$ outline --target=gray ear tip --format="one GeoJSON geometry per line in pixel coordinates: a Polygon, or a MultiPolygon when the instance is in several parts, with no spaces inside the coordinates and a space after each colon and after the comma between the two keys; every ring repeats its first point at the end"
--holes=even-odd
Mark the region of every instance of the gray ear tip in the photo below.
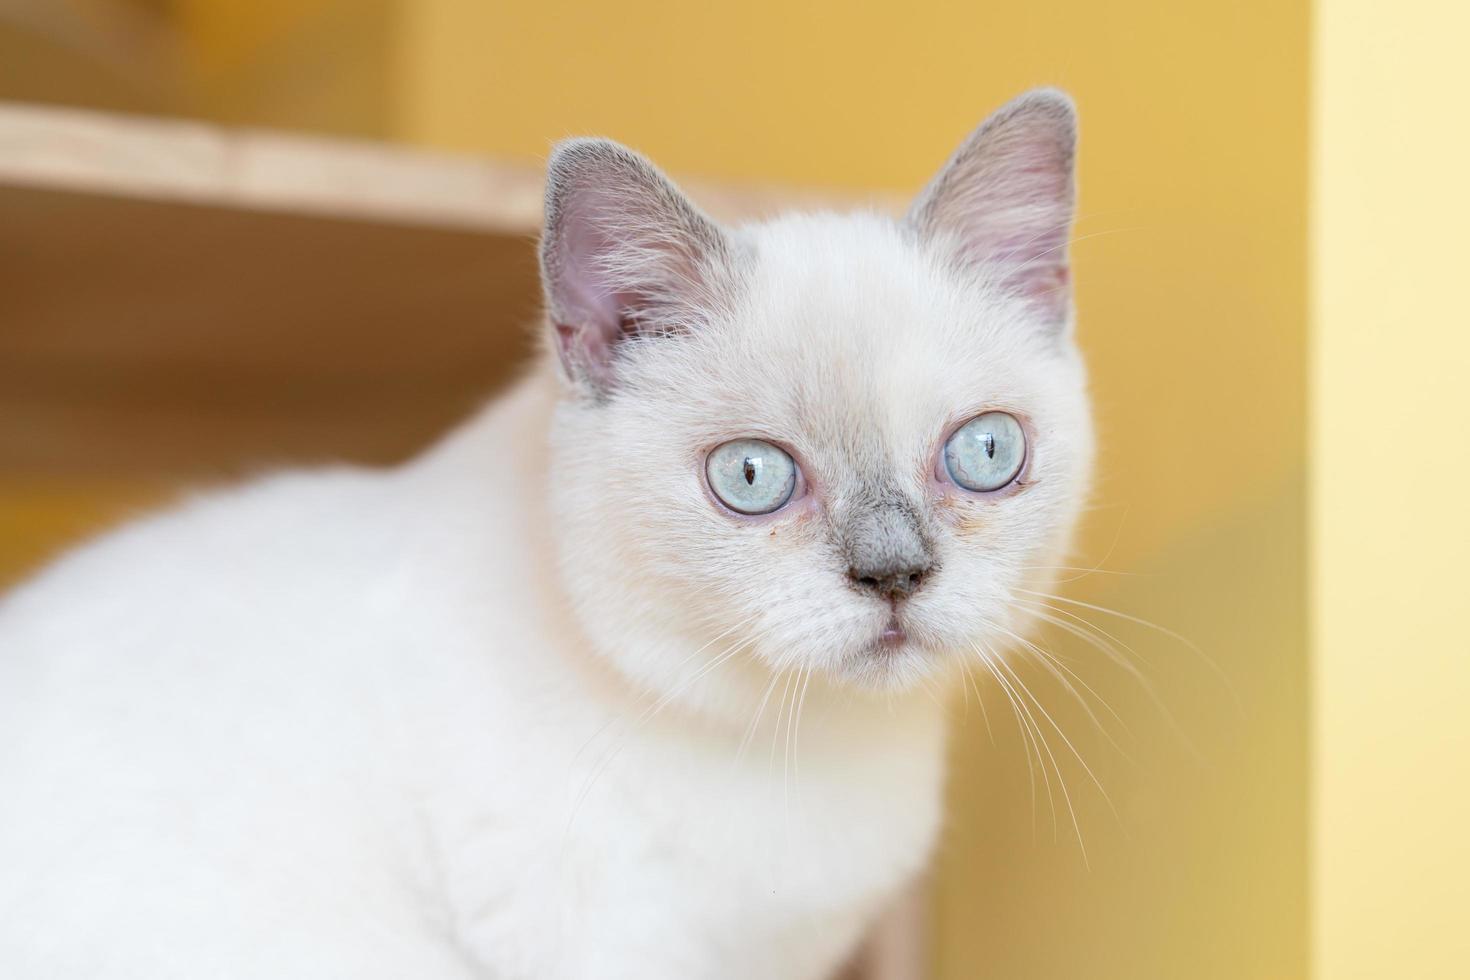
{"type": "Polygon", "coordinates": [[[601,137],[574,137],[558,141],[553,148],[547,163],[548,174],[553,178],[573,175],[589,168],[635,157],[633,152],[615,141],[601,137]]]}
{"type": "Polygon", "coordinates": [[[577,188],[596,185],[641,186],[657,186],[661,178],[656,167],[639,153],[613,140],[601,137],[575,137],[559,141],[554,147],[547,162],[546,199],[549,208],[577,188]]]}
{"type": "Polygon", "coordinates": [[[1043,86],[1028,90],[1012,101],[1013,106],[1024,106],[1037,111],[1043,111],[1061,115],[1076,116],[1075,100],[1067,91],[1056,87],[1043,86]]]}
{"type": "Polygon", "coordinates": [[[982,132],[1018,124],[1025,126],[1040,125],[1051,132],[1068,153],[1075,147],[1078,125],[1076,103],[1067,92],[1055,87],[1038,87],[1030,90],[1016,97],[996,111],[982,127],[982,132]]]}
{"type": "Polygon", "coordinates": [[[1040,87],[1028,91],[1018,96],[995,113],[998,118],[1047,118],[1064,129],[1075,130],[1077,123],[1077,111],[1074,99],[1066,92],[1058,88],[1040,87]]]}
{"type": "Polygon", "coordinates": [[[599,173],[606,172],[610,164],[618,159],[619,152],[630,153],[614,141],[598,137],[575,137],[556,142],[547,162],[544,198],[545,224],[549,227],[554,224],[568,197],[578,186],[584,186],[599,173]]]}

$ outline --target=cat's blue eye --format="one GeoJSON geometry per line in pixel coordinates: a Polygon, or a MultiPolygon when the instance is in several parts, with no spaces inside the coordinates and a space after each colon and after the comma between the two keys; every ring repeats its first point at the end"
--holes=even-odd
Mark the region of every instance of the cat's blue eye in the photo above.
{"type": "Polygon", "coordinates": [[[727,506],[738,513],[756,515],[771,513],[788,503],[795,489],[797,474],[796,466],[791,456],[778,447],[762,440],[742,439],[723,444],[711,451],[706,462],[706,475],[711,490],[727,506]]]}
{"type": "Polygon", "coordinates": [[[952,480],[961,487],[976,492],[994,491],[1009,485],[1020,473],[1026,457],[1026,442],[1024,432],[1018,420],[1010,414],[1002,412],[987,412],[966,423],[951,436],[944,449],[943,458],[946,471],[952,480]]]}

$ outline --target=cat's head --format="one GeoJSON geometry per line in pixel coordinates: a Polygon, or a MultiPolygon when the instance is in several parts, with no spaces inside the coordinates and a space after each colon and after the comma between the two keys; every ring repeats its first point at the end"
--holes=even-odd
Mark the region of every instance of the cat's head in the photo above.
{"type": "Polygon", "coordinates": [[[761,674],[809,671],[840,686],[891,691],[1015,641],[1064,551],[1086,490],[1092,446],[1084,373],[1073,339],[1067,248],[1074,207],[1075,110],[1066,95],[1043,89],[1013,100],[969,137],[900,220],[874,214],[793,214],[746,227],[722,228],[705,216],[644,158],[608,140],[574,140],[559,145],[550,161],[542,261],[550,338],[566,387],[553,427],[551,485],[564,576],[584,633],[637,683],[671,694],[722,655],[761,674]]]}

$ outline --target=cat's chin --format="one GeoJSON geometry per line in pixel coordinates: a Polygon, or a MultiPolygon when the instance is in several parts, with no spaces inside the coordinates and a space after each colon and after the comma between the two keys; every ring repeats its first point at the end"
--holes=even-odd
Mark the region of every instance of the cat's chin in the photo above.
{"type": "Polygon", "coordinates": [[[869,640],[841,657],[831,672],[839,683],[850,689],[884,695],[890,695],[917,689],[928,680],[943,672],[944,654],[932,648],[902,625],[890,624],[869,640]]]}

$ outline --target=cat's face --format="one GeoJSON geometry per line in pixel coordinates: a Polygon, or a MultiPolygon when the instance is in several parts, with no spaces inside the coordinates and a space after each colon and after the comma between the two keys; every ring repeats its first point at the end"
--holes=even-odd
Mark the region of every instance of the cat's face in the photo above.
{"type": "Polygon", "coordinates": [[[728,232],[711,225],[641,159],[602,141],[569,144],[554,158],[544,262],[552,333],[569,387],[554,425],[552,483],[565,577],[585,631],[627,674],[666,693],[724,654],[767,672],[805,671],[857,688],[892,690],[1015,642],[1065,549],[1086,488],[1092,446],[1083,370],[1072,339],[1065,250],[1072,209],[1072,114],[1063,96],[1040,92],[1011,104],[970,139],[902,222],[876,216],[798,215],[728,232]]]}

